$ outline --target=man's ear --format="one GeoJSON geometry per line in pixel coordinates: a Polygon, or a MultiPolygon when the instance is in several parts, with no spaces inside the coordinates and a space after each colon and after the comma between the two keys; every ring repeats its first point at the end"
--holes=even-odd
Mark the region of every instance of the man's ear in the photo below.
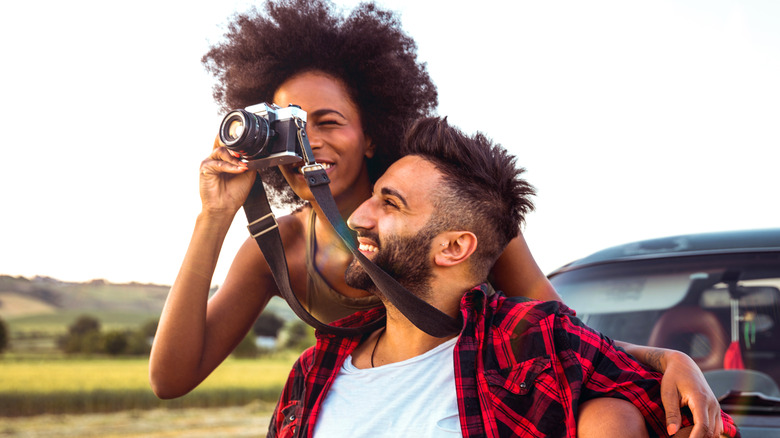
{"type": "Polygon", "coordinates": [[[450,231],[439,234],[434,240],[434,261],[436,265],[444,267],[453,266],[465,261],[474,253],[477,247],[477,239],[476,235],[468,231],[450,231]]]}

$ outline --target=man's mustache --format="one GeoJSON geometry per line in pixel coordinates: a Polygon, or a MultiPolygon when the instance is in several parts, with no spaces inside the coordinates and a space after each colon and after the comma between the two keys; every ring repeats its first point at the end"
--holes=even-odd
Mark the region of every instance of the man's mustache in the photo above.
{"type": "Polygon", "coordinates": [[[369,239],[376,243],[376,247],[381,248],[381,242],[378,233],[373,232],[369,231],[360,231],[356,234],[358,238],[364,238],[369,239]]]}

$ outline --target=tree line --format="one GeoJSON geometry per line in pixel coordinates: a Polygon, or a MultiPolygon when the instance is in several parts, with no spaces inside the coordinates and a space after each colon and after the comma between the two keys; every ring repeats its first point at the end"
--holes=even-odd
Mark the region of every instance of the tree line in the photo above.
{"type": "MultiPolygon", "coordinates": [[[[57,338],[56,343],[59,350],[67,354],[103,354],[113,356],[144,356],[150,353],[152,342],[157,329],[158,320],[151,320],[134,329],[116,329],[104,330],[99,319],[87,314],[83,314],[67,327],[67,332],[57,338]]],[[[264,312],[258,318],[245,339],[234,351],[233,355],[237,357],[257,357],[280,350],[301,350],[314,344],[313,330],[300,320],[286,321],[272,312],[264,312]],[[259,345],[257,341],[258,337],[264,337],[272,340],[272,344],[259,345]]],[[[0,318],[0,354],[10,348],[8,325],[0,318]]]]}

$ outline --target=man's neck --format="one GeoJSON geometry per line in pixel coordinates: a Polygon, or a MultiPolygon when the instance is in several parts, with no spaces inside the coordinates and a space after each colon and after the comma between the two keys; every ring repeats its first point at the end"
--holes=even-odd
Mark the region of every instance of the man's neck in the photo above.
{"type": "MultiPolygon", "coordinates": [[[[443,338],[434,337],[421,330],[412,323],[397,309],[388,302],[384,302],[387,310],[387,325],[375,332],[360,344],[352,354],[353,358],[353,364],[358,368],[365,369],[402,361],[421,355],[456,336],[454,335],[443,338]]],[[[441,289],[434,286],[435,296],[440,297],[451,297],[447,299],[441,299],[430,303],[454,318],[459,312],[459,297],[463,294],[449,293],[442,293],[441,289]]]]}
{"type": "Polygon", "coordinates": [[[457,335],[453,335],[445,338],[432,337],[411,324],[394,324],[389,314],[387,327],[380,328],[359,345],[352,354],[353,366],[362,369],[373,368],[410,359],[421,355],[449,340],[457,335]]]}

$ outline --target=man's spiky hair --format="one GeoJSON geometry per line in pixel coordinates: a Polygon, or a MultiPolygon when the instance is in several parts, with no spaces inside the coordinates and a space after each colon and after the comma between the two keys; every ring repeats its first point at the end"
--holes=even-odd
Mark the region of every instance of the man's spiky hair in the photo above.
{"type": "Polygon", "coordinates": [[[526,214],[534,209],[531,198],[536,190],[521,175],[526,170],[516,165],[516,158],[505,149],[478,132],[475,136],[468,136],[455,127],[450,126],[445,118],[424,118],[415,123],[408,131],[402,149],[402,154],[419,156],[433,164],[443,175],[443,187],[434,194],[435,213],[433,219],[437,224],[438,231],[463,230],[474,232],[478,239],[478,247],[473,257],[474,272],[483,279],[511,239],[517,236],[526,214]]]}

